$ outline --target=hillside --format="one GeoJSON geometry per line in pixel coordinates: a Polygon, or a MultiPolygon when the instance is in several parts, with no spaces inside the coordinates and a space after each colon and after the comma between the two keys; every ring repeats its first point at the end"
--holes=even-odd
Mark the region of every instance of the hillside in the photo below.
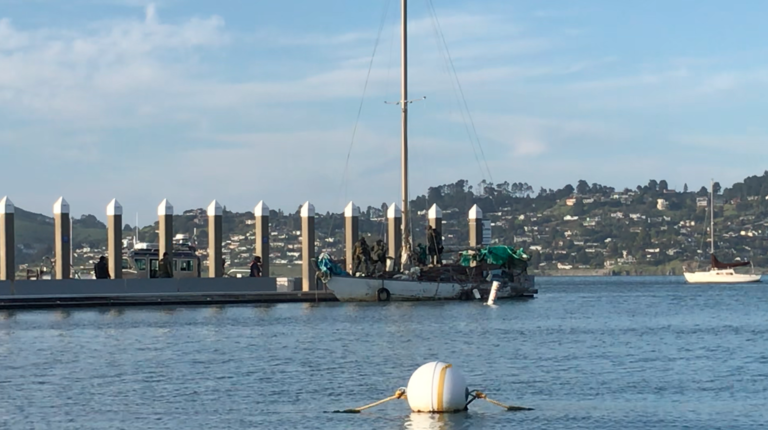
{"type": "MultiPolygon", "coordinates": [[[[526,183],[481,183],[473,187],[464,180],[429,188],[427,195],[418,196],[411,203],[414,231],[415,242],[423,242],[426,211],[433,203],[443,208],[444,224],[443,233],[446,246],[462,246],[468,242],[467,211],[476,203],[492,223],[494,242],[525,248],[532,255],[532,267],[545,272],[559,268],[583,269],[607,269],[631,273],[679,273],[684,264],[690,264],[697,258],[708,259],[708,189],[671,191],[664,180],[650,180],[648,184],[622,190],[582,180],[557,190],[540,189],[537,193],[526,183]]],[[[761,176],[752,176],[724,190],[715,182],[716,249],[721,260],[750,258],[758,267],[767,267],[768,235],[768,171],[761,176]]],[[[19,264],[36,263],[51,253],[53,241],[53,218],[17,209],[17,237],[19,264]]],[[[272,210],[271,215],[273,236],[272,257],[277,263],[292,264],[298,257],[300,218],[297,210],[291,213],[272,210]]],[[[224,209],[224,229],[228,259],[234,264],[244,264],[250,257],[253,248],[251,212],[234,213],[224,209]]],[[[73,236],[78,258],[90,260],[106,246],[106,226],[90,214],[73,221],[73,236]]],[[[343,215],[326,213],[316,216],[316,236],[322,250],[340,256],[343,251],[343,215]]],[[[201,247],[207,246],[206,218],[204,209],[192,209],[174,217],[174,233],[187,233],[201,247]]],[[[387,204],[363,210],[360,226],[361,233],[378,238],[386,234],[386,221],[383,216],[387,204]]],[[[156,224],[141,228],[140,241],[156,241],[156,224]]],[[[124,238],[133,236],[132,227],[125,225],[124,238]]]]}

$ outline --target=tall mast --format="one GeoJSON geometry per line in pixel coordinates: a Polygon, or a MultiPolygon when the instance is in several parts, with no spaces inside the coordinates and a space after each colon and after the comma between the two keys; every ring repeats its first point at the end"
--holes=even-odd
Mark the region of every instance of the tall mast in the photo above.
{"type": "Polygon", "coordinates": [[[407,66],[407,0],[401,0],[401,101],[400,101],[402,112],[401,149],[401,160],[402,226],[402,257],[403,263],[406,263],[406,259],[410,252],[410,240],[408,196],[408,136],[407,127],[408,123],[407,66]]]}
{"type": "Polygon", "coordinates": [[[710,238],[711,240],[710,253],[714,255],[714,203],[715,205],[714,196],[714,181],[715,180],[711,179],[711,184],[710,188],[711,196],[711,205],[710,203],[711,210],[711,214],[710,219],[711,223],[710,228],[710,238]]]}

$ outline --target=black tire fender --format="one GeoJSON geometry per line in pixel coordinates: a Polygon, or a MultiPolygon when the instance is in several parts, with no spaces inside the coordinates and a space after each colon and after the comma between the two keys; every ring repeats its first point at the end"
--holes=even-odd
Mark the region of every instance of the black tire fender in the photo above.
{"type": "Polygon", "coordinates": [[[382,302],[382,301],[386,302],[390,301],[391,295],[388,289],[382,287],[382,288],[378,289],[377,292],[377,301],[382,302]]]}

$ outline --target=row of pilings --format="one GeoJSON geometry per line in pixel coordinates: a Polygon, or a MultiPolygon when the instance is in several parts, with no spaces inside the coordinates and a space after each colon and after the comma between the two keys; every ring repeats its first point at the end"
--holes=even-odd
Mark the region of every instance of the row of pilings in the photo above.
{"type": "MultiPolygon", "coordinates": [[[[53,204],[54,234],[54,279],[70,279],[72,275],[70,262],[72,249],[70,206],[62,196],[53,204]]],[[[0,199],[0,281],[14,281],[16,269],[15,260],[15,226],[14,219],[15,207],[8,197],[0,199]]],[[[315,206],[308,201],[300,209],[301,224],[302,291],[315,290],[315,266],[312,260],[315,256],[315,206]]],[[[221,261],[223,238],[222,223],[223,207],[214,199],[207,208],[208,234],[209,277],[223,277],[222,265],[209,263],[221,261]]],[[[262,258],[262,276],[269,277],[270,245],[270,208],[261,200],[254,209],[255,242],[254,254],[262,258]]],[[[106,206],[107,226],[107,256],[122,256],[123,207],[114,199],[106,206]]],[[[164,199],[157,208],[159,256],[167,253],[173,256],[173,222],[174,208],[168,200],[164,199]]],[[[346,271],[352,270],[354,244],[359,240],[359,219],[362,211],[351,201],[344,210],[345,222],[345,249],[346,271]]],[[[400,207],[393,203],[387,210],[388,256],[395,257],[400,255],[402,244],[402,213],[400,207]]],[[[483,213],[476,204],[468,213],[469,225],[469,248],[480,247],[483,242],[483,213]]],[[[428,224],[442,233],[442,210],[434,204],[428,211],[428,224]]],[[[109,275],[114,279],[122,279],[122,258],[108,258],[109,275]]],[[[394,258],[395,264],[399,263],[398,258],[394,258]]]]}

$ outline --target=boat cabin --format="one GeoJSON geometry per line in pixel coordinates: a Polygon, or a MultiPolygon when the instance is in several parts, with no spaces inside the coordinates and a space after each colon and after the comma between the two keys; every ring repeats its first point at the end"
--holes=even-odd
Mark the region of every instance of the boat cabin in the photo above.
{"type": "MultiPolygon", "coordinates": [[[[127,255],[123,256],[122,263],[122,268],[123,278],[129,279],[134,278],[142,279],[158,277],[158,270],[160,257],[159,252],[159,246],[156,244],[139,243],[127,255]]],[[[201,261],[194,248],[190,246],[185,247],[179,246],[175,246],[173,252],[173,272],[174,278],[199,278],[201,275],[201,261]]]]}

